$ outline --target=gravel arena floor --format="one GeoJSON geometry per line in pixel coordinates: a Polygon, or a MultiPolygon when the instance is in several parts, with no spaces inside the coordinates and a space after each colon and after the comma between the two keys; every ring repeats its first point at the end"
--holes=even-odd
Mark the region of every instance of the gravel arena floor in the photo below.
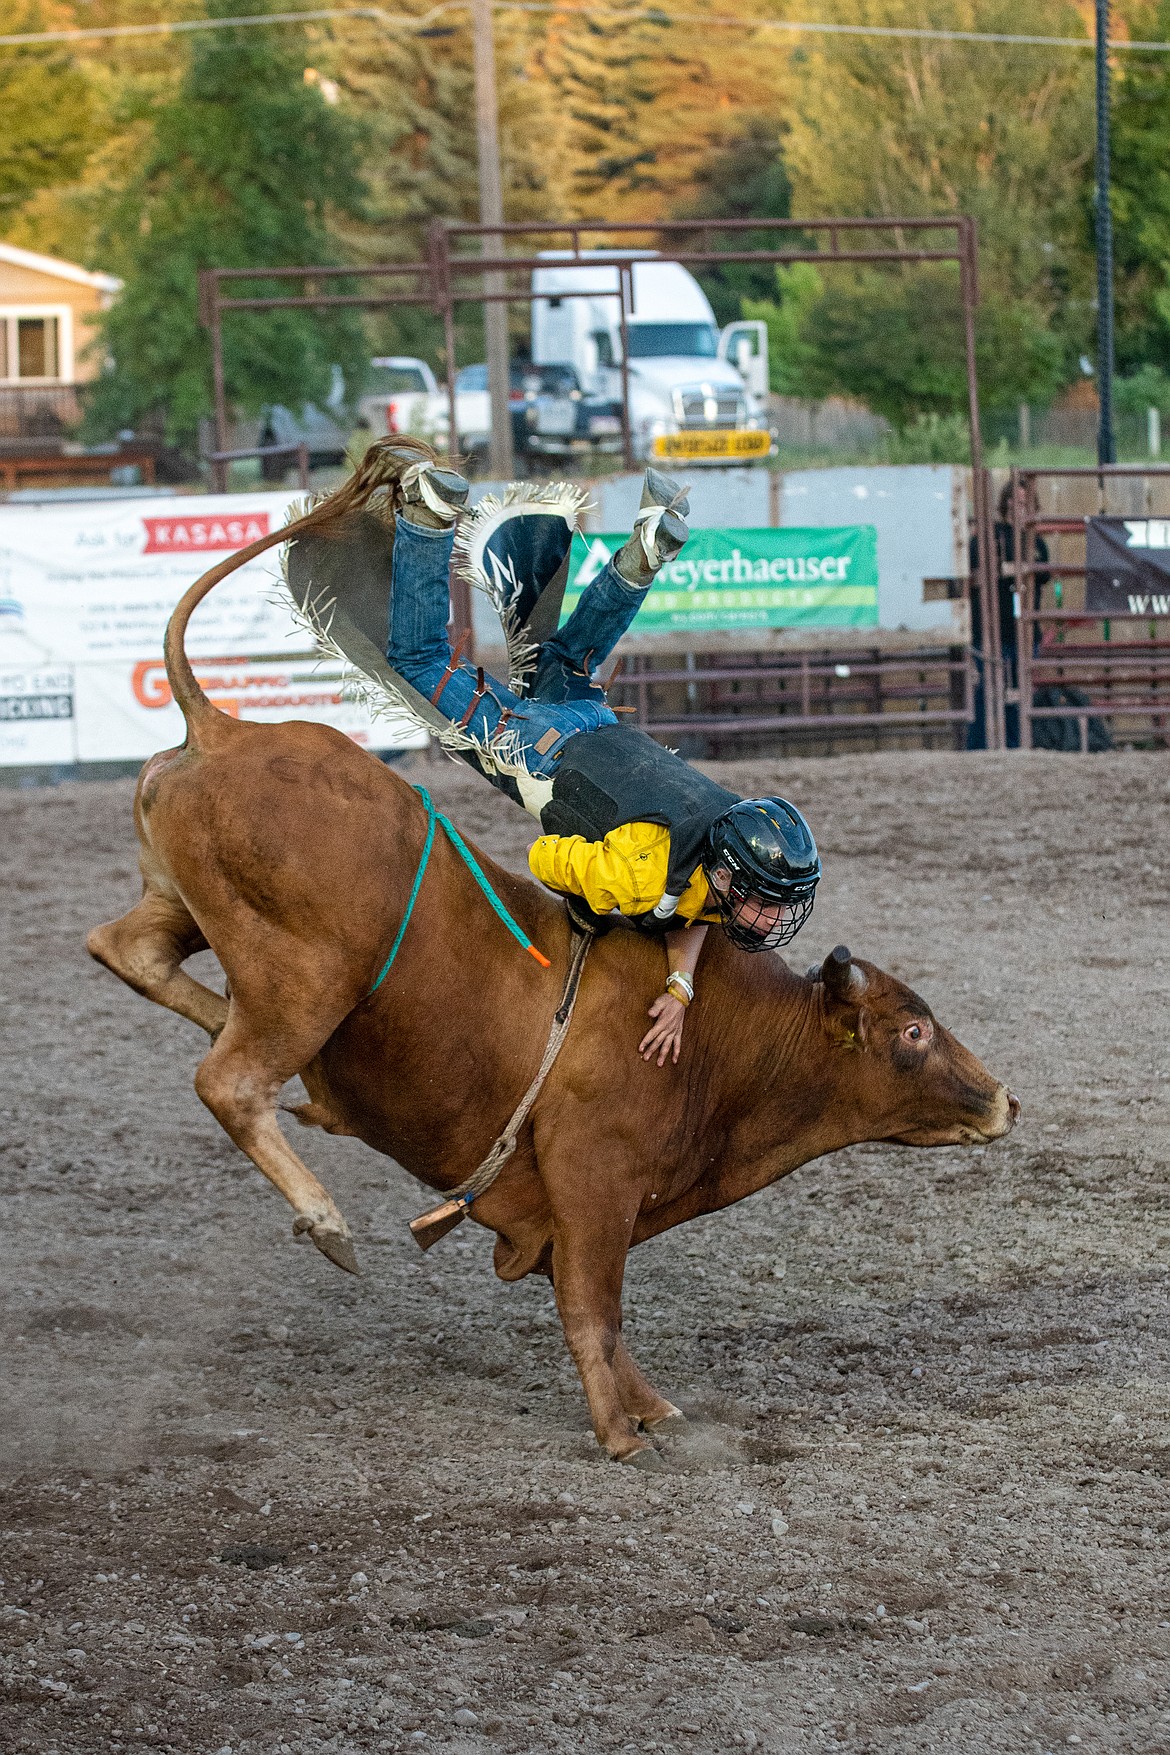
{"type": "MultiPolygon", "coordinates": [[[[627,1329],[648,1375],[692,1416],[652,1476],[601,1459],[545,1282],[496,1283],[487,1235],[467,1225],[422,1258],[405,1224],[426,1202],[406,1175],[355,1142],[299,1136],[351,1220],[365,1277],[350,1280],[290,1234],[290,1213],[197,1102],[191,1080],[204,1038],[87,960],[82,934],[138,895],[129,782],[3,793],[4,1222],[0,1749],[342,1755],[358,1751],[895,1751],[1170,1751],[1168,1030],[1166,913],[1170,771],[1158,755],[956,757],[912,754],[727,765],[720,775],[741,791],[785,790],[808,808],[827,864],[820,901],[795,951],[800,968],[841,940],[910,981],[1024,1101],[1021,1125],[986,1151],[859,1147],[807,1167],[750,1202],[671,1233],[630,1258],[627,1329]]],[[[529,824],[468,772],[419,762],[414,771],[483,847],[519,867],[529,824]]]]}

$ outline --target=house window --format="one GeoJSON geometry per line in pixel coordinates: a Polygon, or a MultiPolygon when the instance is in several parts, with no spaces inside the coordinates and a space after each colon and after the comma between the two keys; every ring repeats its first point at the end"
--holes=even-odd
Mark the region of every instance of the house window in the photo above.
{"type": "Polygon", "coordinates": [[[0,381],[9,383],[32,382],[58,382],[62,380],[63,353],[70,351],[62,345],[64,320],[60,312],[31,309],[0,310],[0,381]]]}
{"type": "Polygon", "coordinates": [[[17,319],[17,361],[19,378],[57,378],[57,364],[58,353],[57,338],[58,325],[56,317],[23,317],[17,319]]]}

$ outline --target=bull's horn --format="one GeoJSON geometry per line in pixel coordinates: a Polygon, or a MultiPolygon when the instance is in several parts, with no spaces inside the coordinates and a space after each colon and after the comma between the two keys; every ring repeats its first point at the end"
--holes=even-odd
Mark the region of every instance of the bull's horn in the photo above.
{"type": "Polygon", "coordinates": [[[845,945],[838,945],[825,959],[821,967],[820,976],[831,996],[841,1001],[858,1001],[865,991],[867,983],[863,971],[852,962],[850,950],[845,945]]]}

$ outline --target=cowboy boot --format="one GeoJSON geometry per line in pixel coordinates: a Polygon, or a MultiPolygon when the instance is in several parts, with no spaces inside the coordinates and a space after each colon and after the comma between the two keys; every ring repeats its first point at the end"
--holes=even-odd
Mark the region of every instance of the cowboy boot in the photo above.
{"type": "Polygon", "coordinates": [[[661,565],[676,558],[690,535],[684,519],[689,510],[688,489],[652,468],[647,468],[632,535],[614,557],[614,568],[626,583],[642,589],[648,588],[661,565]]]}
{"type": "Polygon", "coordinates": [[[410,464],[398,483],[397,510],[410,522],[435,530],[448,529],[466,506],[470,490],[468,481],[455,471],[429,461],[410,464]]]}

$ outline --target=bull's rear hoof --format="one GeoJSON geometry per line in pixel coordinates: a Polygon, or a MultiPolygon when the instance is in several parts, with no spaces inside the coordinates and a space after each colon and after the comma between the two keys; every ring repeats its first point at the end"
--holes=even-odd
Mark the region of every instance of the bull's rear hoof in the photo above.
{"type": "Polygon", "coordinates": [[[662,1460],[655,1449],[650,1446],[645,1446],[627,1453],[616,1459],[626,1466],[645,1472],[660,1472],[664,1467],[662,1460]]]}
{"type": "Polygon", "coordinates": [[[308,1234],[315,1245],[330,1261],[347,1273],[358,1275],[360,1271],[352,1241],[348,1234],[317,1224],[307,1227],[308,1234]]]}
{"type": "Polygon", "coordinates": [[[690,1423],[680,1409],[674,1408],[670,1413],[655,1421],[642,1423],[644,1430],[667,1438],[685,1432],[689,1427],[690,1423]]]}

